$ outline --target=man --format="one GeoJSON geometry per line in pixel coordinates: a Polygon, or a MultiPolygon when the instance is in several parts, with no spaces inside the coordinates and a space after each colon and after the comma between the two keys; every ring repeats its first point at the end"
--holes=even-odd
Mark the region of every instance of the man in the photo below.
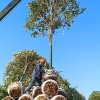
{"type": "Polygon", "coordinates": [[[39,85],[40,87],[42,83],[41,79],[42,81],[42,73],[46,73],[44,72],[46,71],[42,70],[42,66],[45,64],[45,60],[43,59],[42,58],[39,62],[39,64],[37,64],[32,73],[32,81],[26,90],[26,92],[29,92],[31,88],[32,88],[36,81],[39,85]]]}

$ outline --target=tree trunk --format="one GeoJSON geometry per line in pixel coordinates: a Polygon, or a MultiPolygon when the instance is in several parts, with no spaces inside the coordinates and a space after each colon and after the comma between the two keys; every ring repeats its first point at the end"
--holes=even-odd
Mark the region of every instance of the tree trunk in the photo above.
{"type": "Polygon", "coordinates": [[[49,38],[50,50],[50,58],[49,69],[52,69],[52,35],[53,37],[52,32],[52,28],[49,28],[49,38]]]}

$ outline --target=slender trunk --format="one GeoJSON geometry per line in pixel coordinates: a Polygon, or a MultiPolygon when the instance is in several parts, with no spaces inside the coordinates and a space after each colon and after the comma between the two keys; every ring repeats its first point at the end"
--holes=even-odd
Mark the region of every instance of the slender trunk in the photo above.
{"type": "Polygon", "coordinates": [[[49,69],[52,69],[52,30],[53,29],[49,28],[49,38],[50,50],[50,60],[49,69]]]}
{"type": "Polygon", "coordinates": [[[20,79],[20,82],[22,82],[24,78],[25,73],[28,66],[26,63],[24,71],[20,79]]]}
{"type": "Polygon", "coordinates": [[[53,19],[52,13],[52,9],[53,5],[52,4],[52,0],[50,3],[50,18],[49,29],[49,34],[48,32],[49,36],[50,49],[50,60],[49,69],[52,69],[52,44],[53,32],[53,21],[52,17],[53,19]]]}

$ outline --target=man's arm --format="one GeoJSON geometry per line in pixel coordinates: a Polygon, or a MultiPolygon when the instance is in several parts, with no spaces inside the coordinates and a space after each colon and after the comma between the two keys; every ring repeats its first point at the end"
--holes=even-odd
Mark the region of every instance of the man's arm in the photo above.
{"type": "Polygon", "coordinates": [[[45,73],[45,70],[43,70],[41,64],[39,67],[39,71],[43,73],[45,73]]]}

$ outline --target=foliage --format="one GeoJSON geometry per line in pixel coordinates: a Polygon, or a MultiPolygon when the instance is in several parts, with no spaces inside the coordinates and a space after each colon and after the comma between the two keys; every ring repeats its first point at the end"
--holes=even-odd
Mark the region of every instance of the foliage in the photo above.
{"type": "Polygon", "coordinates": [[[89,99],[90,100],[100,100],[100,91],[93,91],[90,96],[89,99]]]}
{"type": "Polygon", "coordinates": [[[28,3],[28,8],[30,11],[24,27],[29,30],[32,30],[33,34],[32,32],[31,36],[36,37],[37,35],[41,35],[45,36],[47,31],[50,27],[52,31],[50,34],[54,34],[55,30],[59,28],[67,26],[69,28],[70,28],[72,23],[73,23],[75,18],[80,14],[82,14],[85,10],[87,8],[80,8],[79,5],[76,0],[34,0],[28,3]]]}
{"type": "Polygon", "coordinates": [[[75,88],[70,87],[70,83],[65,79],[62,78],[60,74],[59,75],[59,76],[57,80],[58,83],[60,88],[64,89],[66,91],[67,95],[67,100],[86,100],[84,96],[78,92],[75,88]]]}
{"type": "Polygon", "coordinates": [[[6,67],[5,78],[4,77],[4,82],[6,85],[6,87],[11,83],[15,81],[19,81],[21,77],[22,76],[24,71],[25,71],[25,66],[26,68],[26,70],[23,81],[21,82],[25,85],[23,86],[27,86],[31,79],[31,75],[32,71],[37,63],[39,63],[37,61],[41,59],[39,58],[43,58],[42,57],[38,55],[35,51],[31,50],[24,50],[22,51],[21,51],[17,53],[16,52],[13,56],[13,60],[8,63],[6,67]]]}
{"type": "Polygon", "coordinates": [[[74,88],[70,87],[67,92],[68,96],[68,100],[86,100],[85,97],[74,88]]]}
{"type": "Polygon", "coordinates": [[[5,87],[5,86],[0,85],[0,100],[3,100],[1,99],[8,95],[8,94],[5,87]]]}
{"type": "Polygon", "coordinates": [[[57,79],[57,83],[59,84],[59,88],[60,87],[66,91],[70,88],[69,87],[70,83],[66,80],[61,77],[60,72],[57,79]]]}

